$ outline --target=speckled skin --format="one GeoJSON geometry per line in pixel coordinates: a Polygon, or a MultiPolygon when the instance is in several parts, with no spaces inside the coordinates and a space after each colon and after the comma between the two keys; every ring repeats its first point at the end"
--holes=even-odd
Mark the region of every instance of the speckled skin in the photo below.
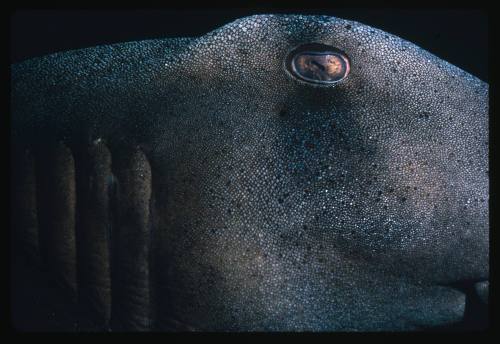
{"type": "Polygon", "coordinates": [[[247,330],[324,331],[409,330],[459,321],[464,314],[465,294],[444,285],[460,280],[488,280],[488,84],[400,38],[356,22],[321,16],[258,15],[237,20],[201,37],[133,42],[64,52],[12,65],[12,129],[14,146],[34,146],[55,138],[74,148],[102,139],[112,152],[127,147],[141,147],[152,168],[152,219],[155,303],[154,329],[164,329],[168,318],[198,330],[247,330]],[[335,85],[317,86],[295,79],[283,66],[288,53],[299,45],[316,42],[332,46],[346,53],[352,65],[349,76],[335,85]]]}

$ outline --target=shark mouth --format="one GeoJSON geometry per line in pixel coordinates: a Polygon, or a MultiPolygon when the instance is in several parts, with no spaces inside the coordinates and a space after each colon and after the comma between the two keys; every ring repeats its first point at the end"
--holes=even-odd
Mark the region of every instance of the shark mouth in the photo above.
{"type": "MultiPolygon", "coordinates": [[[[11,287],[12,318],[15,329],[26,331],[195,331],[200,329],[174,318],[168,311],[168,302],[161,300],[169,282],[158,280],[155,273],[153,206],[152,179],[151,166],[145,154],[138,148],[112,152],[102,140],[96,140],[84,149],[72,149],[62,143],[12,153],[12,178],[11,287]]],[[[424,329],[434,331],[484,330],[488,322],[488,281],[462,281],[447,286],[463,292],[466,296],[465,316],[461,323],[424,329]]]]}
{"type": "Polygon", "coordinates": [[[464,280],[448,284],[447,286],[457,290],[465,294],[466,298],[465,310],[463,320],[457,323],[431,328],[428,330],[435,331],[455,331],[459,332],[466,331],[481,331],[486,330],[489,326],[489,311],[488,302],[489,296],[489,280],[483,280],[479,281],[475,280],[464,280]]]}

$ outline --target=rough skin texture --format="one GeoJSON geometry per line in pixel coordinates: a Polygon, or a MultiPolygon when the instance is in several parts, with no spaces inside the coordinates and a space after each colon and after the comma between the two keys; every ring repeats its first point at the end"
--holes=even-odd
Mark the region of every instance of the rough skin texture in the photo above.
{"type": "MultiPolygon", "coordinates": [[[[150,165],[151,194],[150,203],[150,256],[137,264],[150,272],[149,283],[138,283],[137,293],[152,293],[144,317],[132,323],[130,329],[168,329],[171,323],[184,324],[188,329],[235,331],[332,331],[409,330],[459,321],[463,315],[466,295],[445,285],[460,280],[488,280],[488,84],[400,38],[356,22],[321,16],[260,15],[243,18],[201,37],[125,43],[60,53],[12,65],[12,131],[15,150],[60,140],[73,149],[103,141],[112,153],[139,147],[150,165]],[[350,74],[336,85],[318,86],[295,79],[283,66],[289,52],[301,44],[322,43],[344,52],[351,62],[350,74]]],[[[125,285],[131,277],[124,274],[118,280],[125,285]]]]}

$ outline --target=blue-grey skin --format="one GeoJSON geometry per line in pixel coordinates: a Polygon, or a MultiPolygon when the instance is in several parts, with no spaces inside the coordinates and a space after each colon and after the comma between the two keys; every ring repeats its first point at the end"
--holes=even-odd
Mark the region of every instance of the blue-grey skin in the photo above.
{"type": "MultiPolygon", "coordinates": [[[[130,147],[136,156],[139,183],[149,204],[150,256],[136,264],[149,271],[149,282],[133,289],[139,295],[152,295],[130,323],[117,329],[169,329],[169,323],[184,324],[186,329],[236,331],[347,331],[414,330],[461,321],[465,307],[465,294],[446,285],[461,281],[485,281],[489,279],[488,166],[488,84],[402,39],[359,23],[326,16],[260,15],[243,18],[200,37],[132,42],[59,53],[12,65],[12,130],[14,147],[37,147],[54,138],[74,150],[85,145],[106,145],[112,153],[130,147]],[[292,49],[308,43],[322,43],[344,52],[350,61],[350,75],[333,85],[316,85],[298,80],[286,70],[284,62],[292,49]]],[[[120,177],[109,175],[110,183],[120,186],[120,177]]],[[[126,275],[120,283],[137,283],[126,275]]]]}

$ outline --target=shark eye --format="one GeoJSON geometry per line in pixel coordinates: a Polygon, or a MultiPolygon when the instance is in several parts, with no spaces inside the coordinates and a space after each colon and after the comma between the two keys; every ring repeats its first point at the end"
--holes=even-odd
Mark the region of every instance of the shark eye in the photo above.
{"type": "Polygon", "coordinates": [[[314,44],[300,47],[291,52],[287,59],[286,63],[288,71],[295,77],[303,81],[318,84],[322,84],[327,85],[336,83],[342,80],[349,74],[350,68],[350,64],[346,55],[333,47],[319,44],[314,44]]]}

